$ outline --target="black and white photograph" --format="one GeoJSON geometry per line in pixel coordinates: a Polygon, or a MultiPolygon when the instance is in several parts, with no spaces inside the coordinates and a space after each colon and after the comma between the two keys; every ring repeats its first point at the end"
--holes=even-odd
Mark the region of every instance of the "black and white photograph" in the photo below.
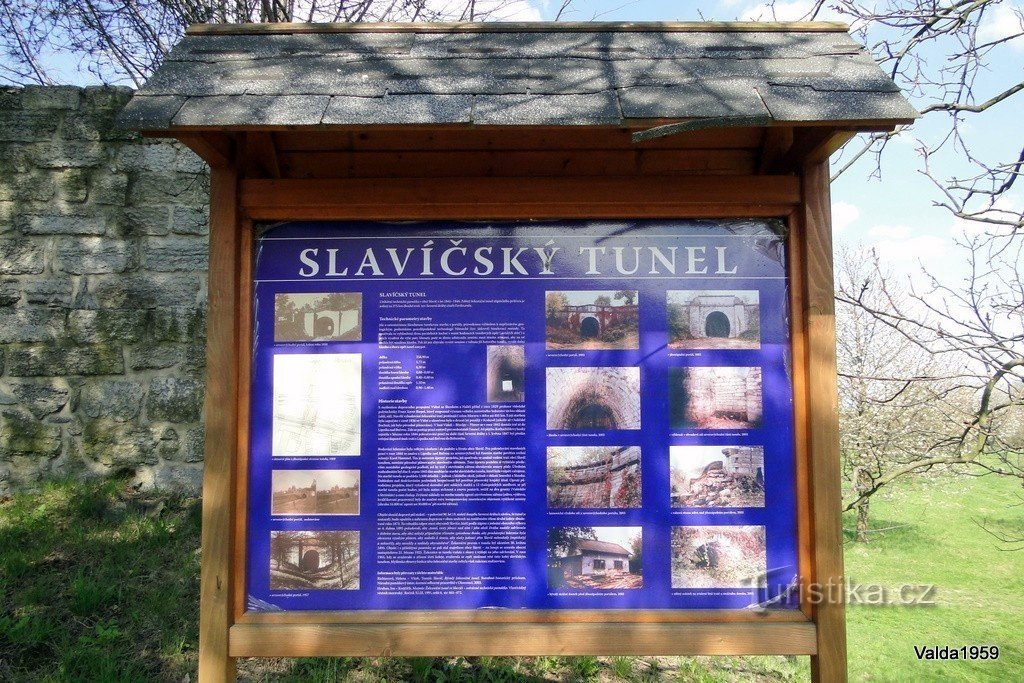
{"type": "Polygon", "coordinates": [[[274,338],[276,342],[331,341],[360,341],[362,322],[362,294],[358,292],[335,292],[331,293],[288,293],[275,295],[275,311],[274,338]]]}
{"type": "Polygon", "coordinates": [[[272,515],[358,515],[360,510],[360,470],[273,470],[272,475],[272,515]]]}
{"type": "Polygon", "coordinates": [[[270,542],[270,590],[356,590],[360,587],[359,546],[359,531],[320,531],[310,530],[306,531],[272,531],[270,542]]]}

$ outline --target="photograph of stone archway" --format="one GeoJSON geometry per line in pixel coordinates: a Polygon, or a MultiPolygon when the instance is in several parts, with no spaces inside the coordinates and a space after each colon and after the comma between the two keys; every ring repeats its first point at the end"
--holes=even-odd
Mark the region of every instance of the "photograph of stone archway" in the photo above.
{"type": "Polygon", "coordinates": [[[640,372],[638,367],[549,367],[546,371],[546,409],[548,430],[635,430],[641,428],[640,399],[640,372]]]}
{"type": "Polygon", "coordinates": [[[767,564],[765,526],[678,526],[671,529],[671,588],[762,588],[766,580],[767,564]]]}
{"type": "Polygon", "coordinates": [[[487,402],[521,402],[525,400],[525,347],[521,345],[488,345],[486,352],[486,372],[487,402]]]}
{"type": "Polygon", "coordinates": [[[669,347],[674,348],[713,349],[760,349],[760,319],[759,292],[755,290],[668,290],[667,295],[667,305],[669,336],[669,347]]]}
{"type": "Polygon", "coordinates": [[[274,338],[275,342],[323,341],[361,341],[361,305],[362,295],[358,292],[334,292],[330,293],[292,293],[275,295],[275,311],[274,338]]]}
{"type": "Polygon", "coordinates": [[[758,428],[762,421],[762,375],[760,367],[678,367],[669,369],[670,426],[674,429],[708,429],[713,430],[758,428]]]}
{"type": "Polygon", "coordinates": [[[638,508],[641,504],[641,449],[637,446],[581,446],[577,447],[547,447],[547,499],[549,508],[638,508]]]}
{"type": "Polygon", "coordinates": [[[355,590],[359,588],[360,579],[359,558],[359,531],[329,531],[310,530],[306,531],[272,531],[270,541],[270,590],[306,589],[311,590],[355,590]]]}
{"type": "Polygon", "coordinates": [[[610,350],[639,348],[638,309],[638,290],[609,290],[605,291],[547,291],[545,298],[545,324],[546,348],[553,349],[610,350]]]}

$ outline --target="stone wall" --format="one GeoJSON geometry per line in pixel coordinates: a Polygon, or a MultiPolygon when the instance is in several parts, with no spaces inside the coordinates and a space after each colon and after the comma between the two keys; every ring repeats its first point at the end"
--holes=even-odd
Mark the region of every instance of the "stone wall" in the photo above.
{"type": "Polygon", "coordinates": [[[202,407],[204,392],[208,174],[203,162],[183,146],[114,130],[111,121],[132,92],[124,88],[61,87],[0,88],[0,493],[36,486],[42,479],[60,476],[85,477],[129,473],[143,486],[199,488],[203,447],[202,407]]]}

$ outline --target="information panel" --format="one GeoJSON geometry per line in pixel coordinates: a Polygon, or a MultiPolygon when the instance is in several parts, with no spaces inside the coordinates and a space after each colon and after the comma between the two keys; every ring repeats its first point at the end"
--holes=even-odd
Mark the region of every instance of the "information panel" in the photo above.
{"type": "Polygon", "coordinates": [[[752,221],[297,223],[264,226],[256,242],[246,573],[248,610],[559,609],[686,609],[791,608],[783,598],[798,572],[788,295],[782,222],[752,221]]]}

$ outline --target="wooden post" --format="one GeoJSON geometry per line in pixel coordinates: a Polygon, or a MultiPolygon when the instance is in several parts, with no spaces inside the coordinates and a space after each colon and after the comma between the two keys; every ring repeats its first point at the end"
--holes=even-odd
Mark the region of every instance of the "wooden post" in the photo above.
{"type": "Polygon", "coordinates": [[[237,202],[238,196],[238,178],[236,170],[227,165],[211,168],[210,213],[210,256],[208,290],[207,377],[205,404],[206,431],[202,514],[199,661],[199,680],[203,683],[216,683],[235,680],[235,663],[228,653],[228,633],[232,620],[232,579],[233,573],[232,520],[236,470],[235,463],[238,417],[238,374],[237,370],[239,277],[241,257],[237,202]]]}
{"type": "Polygon", "coordinates": [[[808,431],[811,524],[811,580],[824,591],[823,599],[812,606],[812,614],[817,625],[817,654],[811,657],[813,681],[844,683],[847,679],[844,576],[842,547],[840,467],[834,288],[830,209],[829,168],[827,160],[808,163],[802,170],[802,203],[798,212],[806,272],[804,296],[806,329],[808,431]]]}

